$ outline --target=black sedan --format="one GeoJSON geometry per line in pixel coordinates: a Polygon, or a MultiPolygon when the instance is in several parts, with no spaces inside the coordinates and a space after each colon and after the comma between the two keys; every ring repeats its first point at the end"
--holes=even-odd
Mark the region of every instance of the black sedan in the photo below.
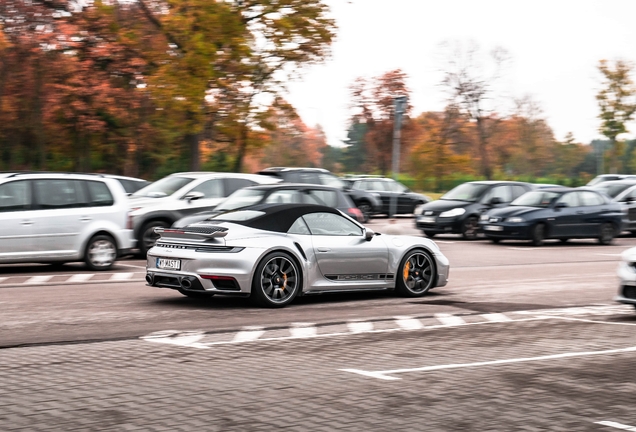
{"type": "Polygon", "coordinates": [[[224,212],[235,210],[258,204],[308,204],[321,205],[338,209],[360,223],[365,220],[362,213],[342,190],[333,187],[313,184],[300,184],[278,183],[277,184],[254,186],[241,189],[235,192],[222,202],[212,209],[187,216],[175,222],[172,227],[183,227],[190,224],[202,221],[208,218],[224,212]]]}
{"type": "Polygon", "coordinates": [[[597,238],[600,244],[608,244],[622,231],[624,214],[620,204],[613,202],[606,194],[590,189],[574,189],[561,187],[531,191],[518,198],[506,207],[491,210],[481,216],[480,225],[486,237],[496,243],[504,239],[529,240],[538,247],[547,239],[559,239],[563,242],[573,238],[597,238]]]}
{"type": "Polygon", "coordinates": [[[505,206],[521,195],[534,188],[530,183],[503,181],[475,181],[461,184],[449,191],[438,200],[420,206],[416,212],[416,227],[422,230],[426,236],[431,237],[443,233],[461,233],[465,239],[471,240],[477,238],[479,217],[484,213],[492,208],[505,206]]]}
{"type": "Polygon", "coordinates": [[[350,176],[344,179],[348,183],[351,185],[352,190],[364,191],[379,196],[382,202],[382,208],[377,212],[391,216],[394,209],[397,214],[412,214],[418,206],[429,202],[432,200],[425,195],[414,192],[401,183],[389,178],[378,176],[362,176],[350,176]]]}

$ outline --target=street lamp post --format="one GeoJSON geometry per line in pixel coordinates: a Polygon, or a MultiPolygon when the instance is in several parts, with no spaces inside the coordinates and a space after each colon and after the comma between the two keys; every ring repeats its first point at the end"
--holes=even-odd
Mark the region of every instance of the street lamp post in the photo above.
{"type": "MultiPolygon", "coordinates": [[[[407,96],[398,96],[394,98],[394,119],[392,163],[392,171],[394,180],[398,181],[400,154],[400,141],[402,117],[406,109],[408,99],[407,96]]],[[[397,200],[398,198],[396,194],[391,194],[390,213],[389,217],[393,217],[397,212],[397,200]]]]}

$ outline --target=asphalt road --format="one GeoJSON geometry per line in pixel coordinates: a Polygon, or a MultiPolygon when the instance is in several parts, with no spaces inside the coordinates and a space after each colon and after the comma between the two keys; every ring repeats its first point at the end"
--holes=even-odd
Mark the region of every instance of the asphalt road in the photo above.
{"type": "MultiPolygon", "coordinates": [[[[632,372],[636,363],[636,310],[611,301],[617,289],[616,267],[621,252],[636,245],[636,238],[623,237],[606,247],[591,241],[554,242],[538,248],[522,243],[491,244],[483,240],[468,242],[451,235],[434,238],[451,262],[450,284],[418,299],[405,299],[386,294],[330,295],[300,298],[283,310],[257,309],[246,300],[216,297],[202,302],[183,297],[177,291],[147,287],[142,280],[144,261],[132,259],[121,260],[113,271],[95,275],[78,264],[62,266],[0,266],[0,430],[379,430],[538,430],[588,431],[636,430],[636,381],[632,372]]],[[[377,231],[395,230],[418,235],[409,218],[401,218],[389,228],[387,219],[374,219],[370,226],[377,231]]]]}

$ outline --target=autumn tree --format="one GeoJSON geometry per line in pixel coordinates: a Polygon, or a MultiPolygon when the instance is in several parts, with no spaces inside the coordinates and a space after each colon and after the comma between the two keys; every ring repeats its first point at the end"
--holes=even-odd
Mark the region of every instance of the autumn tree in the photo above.
{"type": "MultiPolygon", "coordinates": [[[[377,169],[385,176],[390,169],[392,161],[392,140],[395,115],[394,100],[396,96],[409,96],[409,90],[406,84],[407,75],[401,70],[397,69],[369,79],[361,77],[356,79],[350,87],[352,112],[351,123],[365,123],[367,129],[364,140],[367,145],[367,161],[373,170],[377,169]]],[[[403,132],[404,142],[408,142],[407,138],[409,130],[408,117],[412,109],[410,104],[405,108],[403,132]]],[[[407,154],[407,149],[403,150],[402,154],[407,154]]]]}
{"type": "Polygon", "coordinates": [[[598,68],[602,75],[602,87],[596,97],[600,110],[599,118],[602,121],[598,131],[609,139],[612,147],[610,172],[617,172],[618,155],[619,151],[617,143],[617,136],[628,131],[626,124],[632,119],[636,110],[636,88],[632,80],[633,64],[623,60],[615,60],[613,67],[605,60],[600,60],[598,68]]]}
{"type": "Polygon", "coordinates": [[[458,43],[445,42],[441,47],[445,55],[445,63],[442,69],[443,75],[442,86],[446,89],[449,95],[449,104],[457,105],[466,116],[476,123],[476,130],[481,170],[481,174],[488,179],[493,177],[493,168],[490,153],[490,140],[496,124],[492,117],[494,112],[493,101],[495,90],[495,85],[500,76],[502,69],[508,61],[508,53],[502,48],[498,47],[491,50],[488,55],[484,55],[477,44],[471,42],[466,48],[458,43]]]}

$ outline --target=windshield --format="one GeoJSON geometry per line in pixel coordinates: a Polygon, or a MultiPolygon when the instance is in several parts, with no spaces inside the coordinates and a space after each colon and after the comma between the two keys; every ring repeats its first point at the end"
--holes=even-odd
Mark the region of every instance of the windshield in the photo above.
{"type": "Polygon", "coordinates": [[[441,199],[446,200],[459,200],[464,201],[475,202],[479,200],[479,199],[486,189],[490,186],[486,184],[474,183],[464,183],[454,188],[441,197],[441,199]]]}
{"type": "Polygon", "coordinates": [[[170,196],[180,189],[194,180],[193,178],[170,176],[157,181],[134,193],[132,196],[141,197],[147,197],[158,198],[170,196]]]}
{"type": "Polygon", "coordinates": [[[551,202],[560,196],[561,194],[556,192],[542,191],[532,191],[526,193],[522,195],[516,199],[510,204],[513,206],[524,206],[546,208],[550,206],[551,202]]]}
{"type": "Polygon", "coordinates": [[[608,194],[610,197],[614,198],[622,192],[634,184],[614,184],[607,182],[603,183],[599,184],[594,188],[600,190],[601,190],[608,194]]]}
{"type": "Polygon", "coordinates": [[[235,192],[215,208],[216,211],[222,211],[233,210],[255,204],[261,201],[266,192],[266,190],[242,189],[235,192]]]}

